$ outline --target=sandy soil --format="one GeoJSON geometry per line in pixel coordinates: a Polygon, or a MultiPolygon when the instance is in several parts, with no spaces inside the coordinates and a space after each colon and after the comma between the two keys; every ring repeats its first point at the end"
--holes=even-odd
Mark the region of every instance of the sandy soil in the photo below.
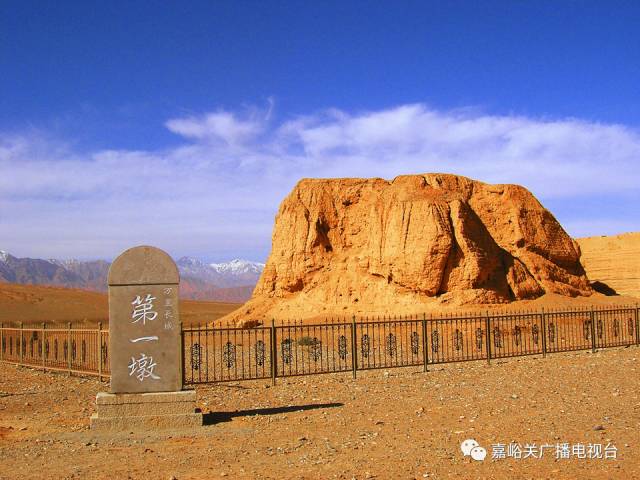
{"type": "MultiPolygon", "coordinates": [[[[106,294],[74,289],[55,287],[9,284],[0,283],[0,322],[6,326],[15,325],[22,321],[26,325],[40,325],[45,321],[50,328],[56,326],[65,327],[70,320],[76,328],[87,327],[95,328],[98,322],[102,322],[105,329],[108,324],[108,304],[106,294]]],[[[640,298],[625,296],[606,296],[598,293],[588,297],[578,297],[574,298],[551,294],[547,294],[535,300],[512,302],[511,304],[450,306],[439,304],[434,308],[417,308],[410,311],[393,310],[384,312],[370,311],[364,308],[342,311],[337,314],[323,314],[309,317],[304,320],[310,322],[332,318],[351,318],[352,313],[362,317],[370,316],[418,314],[421,318],[423,311],[433,315],[444,314],[476,314],[480,312],[493,311],[499,312],[550,309],[576,309],[593,306],[602,307],[619,304],[632,305],[640,303],[640,298]]],[[[243,305],[234,303],[180,300],[180,313],[183,326],[229,323],[230,313],[243,305]]],[[[276,319],[280,321],[299,319],[298,313],[276,319]]]]}
{"type": "Polygon", "coordinates": [[[88,427],[96,393],[108,387],[95,380],[45,373],[3,364],[0,369],[0,479],[78,478],[189,479],[216,478],[369,478],[388,479],[491,478],[500,479],[531,478],[640,478],[640,412],[639,347],[626,348],[512,359],[507,361],[476,362],[433,367],[427,374],[413,368],[361,372],[355,381],[348,373],[280,379],[275,387],[259,381],[198,387],[199,405],[205,413],[207,425],[194,431],[173,431],[153,434],[125,433],[112,436],[92,432],[88,427]],[[513,442],[524,444],[588,443],[613,444],[618,448],[617,459],[556,459],[554,451],[548,449],[542,459],[491,459],[491,444],[513,442]],[[489,457],[482,463],[461,455],[459,444],[472,437],[489,450],[489,457]]]}
{"type": "MultiPolygon", "coordinates": [[[[81,290],[56,287],[10,284],[0,283],[0,321],[7,326],[11,323],[23,322],[27,324],[38,324],[45,322],[50,326],[58,325],[64,326],[71,321],[76,327],[96,325],[100,320],[106,328],[108,321],[108,302],[106,294],[81,290]]],[[[241,305],[234,303],[180,300],[180,308],[183,325],[187,326],[192,323],[213,321],[233,311],[241,305]]]]}
{"type": "MultiPolygon", "coordinates": [[[[421,318],[426,314],[426,318],[444,316],[473,316],[489,312],[494,315],[505,313],[516,313],[561,310],[579,310],[587,308],[614,308],[618,306],[631,306],[640,305],[640,298],[622,295],[608,296],[599,293],[586,297],[568,297],[556,294],[546,294],[536,299],[516,301],[507,304],[451,305],[443,304],[435,300],[409,308],[383,311],[372,310],[364,306],[343,311],[304,316],[304,312],[288,312],[280,316],[274,316],[277,322],[295,321],[301,319],[302,323],[315,323],[338,318],[349,320],[354,314],[358,318],[387,318],[391,316],[402,317],[421,318]]],[[[232,313],[212,324],[227,323],[232,322],[237,315],[232,313]]]]}

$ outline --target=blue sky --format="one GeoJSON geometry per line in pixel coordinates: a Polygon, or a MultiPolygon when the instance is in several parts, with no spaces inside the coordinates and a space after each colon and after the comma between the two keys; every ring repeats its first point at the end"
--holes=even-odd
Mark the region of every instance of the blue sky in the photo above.
{"type": "Polygon", "coordinates": [[[272,223],[278,204],[300,177],[383,176],[439,171],[463,174],[487,182],[520,183],[530,188],[574,236],[640,231],[640,3],[631,1],[467,2],[21,2],[3,1],[0,10],[0,248],[20,256],[47,257],[112,258],[132,244],[149,243],[163,247],[175,256],[190,255],[217,262],[237,256],[264,261],[269,252],[272,223]]]}

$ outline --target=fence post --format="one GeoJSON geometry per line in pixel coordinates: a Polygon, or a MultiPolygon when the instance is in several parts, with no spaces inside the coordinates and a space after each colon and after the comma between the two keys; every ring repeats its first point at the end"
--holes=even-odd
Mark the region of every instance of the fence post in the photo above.
{"type": "Polygon", "coordinates": [[[592,305],[590,313],[590,326],[592,341],[592,353],[596,353],[596,345],[595,324],[595,319],[594,308],[592,305]]]}
{"type": "Polygon", "coordinates": [[[19,364],[22,365],[23,363],[23,353],[24,355],[23,348],[23,322],[20,322],[20,329],[19,340],[20,346],[19,353],[20,351],[19,358],[19,364]]]}
{"type": "Polygon", "coordinates": [[[544,307],[542,307],[542,338],[543,354],[543,358],[545,358],[547,353],[547,328],[546,315],[544,309],[544,307]]]}
{"type": "Polygon", "coordinates": [[[72,366],[71,357],[71,353],[72,349],[71,344],[71,326],[72,326],[71,322],[68,322],[67,339],[67,360],[68,374],[70,377],[72,373],[71,370],[72,366]]]}
{"type": "MultiPolygon", "coordinates": [[[[102,322],[98,322],[97,339],[98,346],[97,350],[99,359],[98,362],[98,377],[100,382],[102,382],[103,359],[102,350],[102,322]]],[[[181,358],[183,359],[182,363],[184,363],[184,343],[181,338],[181,346],[183,352],[181,358]]],[[[184,368],[182,368],[183,374],[183,382],[184,380],[184,368]]]]}
{"type": "Polygon", "coordinates": [[[636,305],[635,314],[636,335],[636,344],[640,346],[640,314],[639,316],[640,307],[637,303],[636,305]]]}
{"type": "Polygon", "coordinates": [[[428,371],[428,349],[427,334],[426,313],[424,313],[422,323],[422,336],[423,342],[422,340],[423,356],[423,371],[426,372],[428,371]]]}
{"type": "Polygon", "coordinates": [[[41,351],[41,358],[43,371],[46,371],[45,350],[46,352],[45,345],[45,333],[46,325],[44,321],[42,324],[42,330],[41,351]]]}
{"type": "Polygon", "coordinates": [[[491,334],[490,327],[490,318],[488,310],[486,313],[486,322],[485,320],[486,328],[486,337],[487,359],[487,363],[490,364],[491,356],[491,343],[490,338],[491,334]]]}
{"type": "MultiPolygon", "coordinates": [[[[181,366],[180,370],[181,372],[183,385],[187,382],[186,371],[186,357],[187,353],[185,339],[185,334],[182,321],[179,322],[180,330],[180,338],[181,360],[180,359],[181,366]]],[[[189,359],[193,373],[193,360],[191,356],[191,350],[189,350],[190,359],[189,359]]],[[[100,353],[102,359],[102,339],[100,335],[100,353]]],[[[193,382],[193,375],[192,373],[191,379],[193,382]]]]}
{"type": "Polygon", "coordinates": [[[356,336],[357,338],[356,331],[356,319],[355,315],[352,316],[351,333],[351,342],[352,364],[352,373],[354,380],[357,375],[357,359],[356,336]]]}
{"type": "Polygon", "coordinates": [[[4,348],[5,344],[4,331],[4,324],[0,322],[0,361],[4,361],[4,348]]]}
{"type": "Polygon", "coordinates": [[[275,321],[276,320],[272,319],[271,324],[270,334],[271,340],[270,356],[271,364],[271,374],[272,384],[274,387],[276,383],[277,369],[277,349],[276,336],[275,321]]]}

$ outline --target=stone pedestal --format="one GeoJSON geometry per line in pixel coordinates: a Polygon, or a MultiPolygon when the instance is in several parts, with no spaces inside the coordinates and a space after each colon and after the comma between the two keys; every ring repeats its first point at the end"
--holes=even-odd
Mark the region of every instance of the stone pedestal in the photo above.
{"type": "Polygon", "coordinates": [[[202,426],[202,413],[195,411],[196,394],[195,390],[185,390],[174,392],[168,392],[125,394],[116,394],[101,392],[97,394],[96,399],[97,413],[91,417],[91,428],[100,431],[110,431],[153,430],[165,428],[186,428],[202,426]]]}

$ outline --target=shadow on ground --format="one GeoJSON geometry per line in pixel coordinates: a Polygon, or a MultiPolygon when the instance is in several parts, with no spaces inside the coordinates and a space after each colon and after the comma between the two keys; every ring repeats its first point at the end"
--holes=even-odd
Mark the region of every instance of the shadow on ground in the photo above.
{"type": "Polygon", "coordinates": [[[218,423],[231,421],[234,417],[238,417],[260,415],[273,415],[317,409],[328,408],[342,407],[344,403],[322,403],[318,404],[295,405],[282,407],[262,408],[257,409],[241,410],[230,412],[211,412],[203,414],[203,425],[212,425],[218,423]]]}
{"type": "Polygon", "coordinates": [[[600,281],[595,281],[590,283],[590,285],[594,290],[607,296],[618,296],[619,294],[617,291],[605,283],[600,281]]]}

